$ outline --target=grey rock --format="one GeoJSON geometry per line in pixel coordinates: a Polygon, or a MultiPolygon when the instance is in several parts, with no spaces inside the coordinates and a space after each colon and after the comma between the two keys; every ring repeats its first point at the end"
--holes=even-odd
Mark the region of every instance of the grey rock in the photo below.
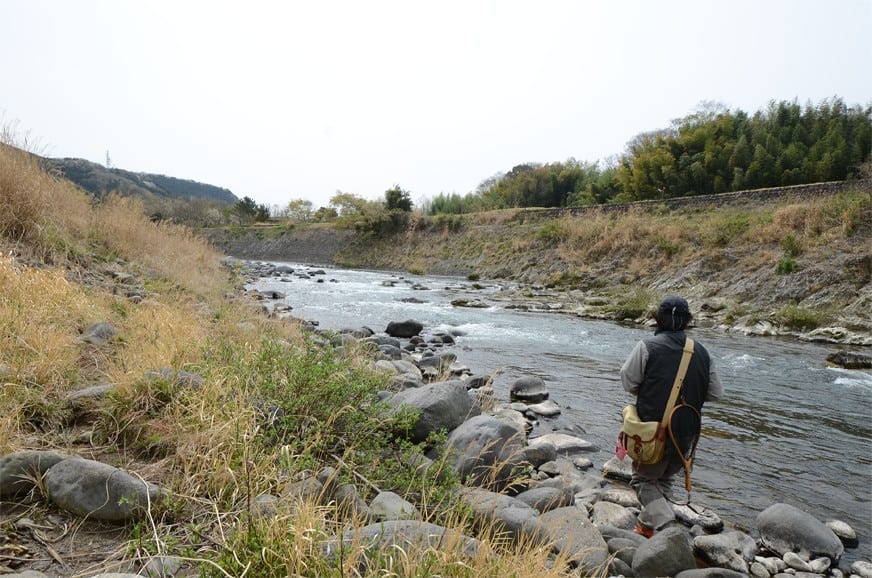
{"type": "Polygon", "coordinates": [[[708,563],[717,567],[726,568],[745,574],[749,573],[757,548],[755,540],[748,535],[738,531],[733,531],[720,534],[699,536],[694,539],[693,546],[698,555],[708,563]]]}
{"type": "Polygon", "coordinates": [[[774,575],[779,573],[786,569],[786,565],[781,558],[771,557],[755,556],[754,561],[757,563],[762,564],[770,575],[774,575]]]}
{"type": "Polygon", "coordinates": [[[193,389],[198,389],[205,385],[205,378],[194,373],[184,370],[176,370],[172,368],[166,367],[154,371],[150,371],[145,374],[145,378],[150,381],[160,380],[172,383],[179,387],[189,387],[193,389]]]}
{"type": "Polygon", "coordinates": [[[594,464],[593,461],[588,458],[581,457],[577,457],[572,460],[573,466],[581,470],[585,471],[593,467],[594,464]]]}
{"type": "Polygon", "coordinates": [[[106,521],[125,521],[138,518],[158,499],[160,492],[158,487],[110,465],[88,459],[72,458],[61,461],[49,468],[45,475],[45,485],[50,501],[56,505],[80,516],[106,521]]]}
{"type": "Polygon", "coordinates": [[[95,401],[98,401],[105,398],[114,387],[109,384],[102,384],[89,387],[71,392],[66,396],[65,403],[69,408],[78,409],[95,401]]]}
{"type": "Polygon", "coordinates": [[[185,562],[182,558],[171,556],[158,556],[149,558],[139,574],[151,578],[171,578],[175,577],[185,562]]]}
{"type": "Polygon", "coordinates": [[[384,332],[390,336],[400,338],[409,338],[414,336],[420,334],[423,329],[423,323],[410,319],[403,321],[393,321],[389,322],[384,332]]]}
{"type": "Polygon", "coordinates": [[[595,450],[595,446],[590,442],[578,437],[560,433],[555,433],[551,434],[547,434],[533,438],[528,441],[528,445],[535,446],[542,443],[549,443],[555,446],[558,453],[569,453],[579,451],[590,451],[595,450]]]}
{"type": "Polygon", "coordinates": [[[311,476],[288,485],[282,494],[282,499],[289,499],[298,502],[311,502],[321,504],[325,502],[326,496],[323,483],[314,476],[311,476]]]}
{"type": "Polygon", "coordinates": [[[702,569],[695,569],[682,571],[676,574],[674,578],[746,578],[747,574],[733,571],[728,569],[718,568],[706,568],[702,569]]]}
{"type": "Polygon", "coordinates": [[[46,472],[50,468],[61,461],[73,457],[69,455],[51,451],[22,450],[0,457],[0,499],[19,498],[26,495],[36,488],[35,481],[40,479],[46,472]]]}
{"type": "Polygon", "coordinates": [[[251,501],[251,515],[256,518],[262,519],[271,518],[278,514],[279,497],[268,494],[259,494],[251,501]]]}
{"type": "Polygon", "coordinates": [[[463,423],[472,415],[478,414],[480,410],[475,406],[467,393],[465,385],[458,381],[427,384],[417,388],[404,390],[391,397],[388,402],[395,412],[405,408],[411,408],[420,412],[411,430],[408,434],[409,439],[415,442],[425,441],[430,434],[443,429],[449,431],[453,430],[463,423]]]}
{"type": "Polygon", "coordinates": [[[832,562],[829,558],[825,557],[821,557],[812,560],[808,563],[812,573],[819,574],[825,574],[832,564],[832,562]]]}
{"type": "Polygon", "coordinates": [[[527,376],[516,379],[510,386],[510,399],[514,401],[520,401],[533,404],[545,401],[549,398],[549,392],[544,382],[541,378],[533,376],[527,376]]]}
{"type": "Polygon", "coordinates": [[[696,569],[696,564],[689,536],[684,530],[676,527],[670,527],[656,534],[639,546],[633,559],[632,567],[636,576],[674,576],[684,571],[696,569]]]}
{"type": "MultiPolygon", "coordinates": [[[[369,554],[382,550],[392,550],[398,547],[402,552],[412,548],[435,548],[443,551],[452,544],[464,558],[475,558],[480,547],[480,541],[448,528],[415,520],[397,520],[377,523],[347,531],[341,535],[330,540],[322,547],[323,556],[332,562],[341,551],[361,546],[369,554]]],[[[361,563],[365,566],[367,561],[363,559],[361,563]]]]}
{"type": "Polygon", "coordinates": [[[677,520],[688,526],[699,526],[709,533],[718,533],[723,529],[724,525],[722,520],[718,514],[710,509],[700,505],[670,504],[677,520]]]}
{"type": "Polygon", "coordinates": [[[850,567],[850,571],[852,575],[856,575],[862,578],[872,578],[872,562],[864,560],[859,560],[852,563],[850,567]]]}
{"type": "Polygon", "coordinates": [[[468,377],[465,381],[467,385],[468,389],[476,389],[490,384],[492,380],[492,376],[484,374],[476,374],[468,377]]]}
{"type": "Polygon", "coordinates": [[[634,574],[630,565],[621,559],[616,557],[611,562],[609,568],[609,576],[615,576],[629,578],[634,578],[634,574]]]}
{"type": "Polygon", "coordinates": [[[627,482],[629,482],[632,476],[632,463],[630,459],[619,460],[615,457],[612,457],[603,465],[602,470],[603,475],[607,478],[627,482]]]}
{"type": "Polygon", "coordinates": [[[839,520],[827,520],[825,524],[829,529],[833,531],[846,547],[857,547],[859,540],[855,530],[848,524],[839,520]]]}
{"type": "Polygon", "coordinates": [[[597,528],[588,518],[586,512],[576,507],[565,507],[552,510],[541,515],[539,519],[538,536],[546,543],[550,543],[556,552],[565,554],[570,562],[578,565],[587,573],[592,574],[605,566],[609,554],[607,545],[600,532],[597,528]]]}
{"type": "Polygon", "coordinates": [[[479,488],[464,488],[461,492],[461,499],[470,507],[477,522],[485,527],[494,526],[497,530],[509,533],[516,541],[523,535],[529,535],[533,533],[539,517],[539,512],[524,502],[513,497],[479,488]]]}
{"type": "Polygon", "coordinates": [[[809,562],[799,555],[793,552],[786,552],[782,557],[788,568],[791,568],[800,572],[804,572],[808,573],[812,572],[809,562]]]}
{"type": "Polygon", "coordinates": [[[756,521],[762,545],[771,551],[783,556],[786,552],[795,552],[805,559],[810,559],[825,556],[837,562],[844,551],[844,546],[832,530],[811,515],[789,504],[779,503],[771,506],[758,515],[756,521]]]}
{"type": "Polygon", "coordinates": [[[369,507],[360,495],[356,487],[352,484],[344,484],[337,488],[334,495],[337,507],[340,513],[353,519],[369,522],[373,521],[374,516],[369,507]]]}
{"type": "Polygon", "coordinates": [[[522,463],[524,432],[513,425],[494,417],[486,415],[478,415],[464,422],[449,434],[447,445],[451,450],[451,468],[461,479],[478,486],[499,491],[507,487],[514,478],[516,467],[522,463]]]}
{"type": "Polygon", "coordinates": [[[648,540],[632,530],[623,529],[614,527],[607,524],[595,524],[598,529],[605,540],[609,541],[617,539],[627,540],[634,543],[637,547],[648,540]]]}
{"type": "Polygon", "coordinates": [[[97,346],[104,345],[118,333],[117,329],[108,322],[98,322],[85,329],[78,339],[79,342],[88,343],[97,346]]]}
{"type": "Polygon", "coordinates": [[[597,526],[604,524],[623,529],[630,529],[634,528],[638,512],[612,502],[598,501],[593,504],[591,512],[591,519],[597,526]]]}
{"type": "Polygon", "coordinates": [[[531,446],[525,446],[522,450],[522,459],[530,464],[536,469],[547,462],[556,460],[557,454],[556,447],[552,444],[543,443],[531,446]]]}
{"type": "Polygon", "coordinates": [[[374,498],[370,504],[370,510],[376,519],[384,521],[393,520],[411,520],[420,518],[420,513],[415,506],[394,492],[386,491],[382,491],[374,498]]]}
{"type": "Polygon", "coordinates": [[[764,564],[754,561],[756,562],[751,563],[749,569],[749,574],[754,578],[769,578],[771,574],[768,569],[764,564]]]}
{"type": "Polygon", "coordinates": [[[624,538],[614,538],[607,541],[609,553],[614,555],[631,567],[633,558],[640,543],[624,538]]]}
{"type": "Polygon", "coordinates": [[[599,496],[599,501],[611,502],[628,508],[641,508],[641,504],[635,491],[629,488],[616,488],[612,487],[602,492],[599,496]]]}
{"type": "Polygon", "coordinates": [[[827,356],[826,360],[829,364],[846,369],[868,369],[872,368],[872,356],[859,353],[842,350],[827,356]]]}
{"type": "Polygon", "coordinates": [[[541,513],[560,507],[570,506],[574,504],[574,497],[571,491],[567,489],[563,489],[551,487],[536,487],[518,494],[515,498],[525,503],[541,513]]]}
{"type": "Polygon", "coordinates": [[[538,403],[529,405],[528,409],[536,414],[546,417],[554,417],[561,414],[561,410],[557,403],[552,400],[548,400],[538,403]]]}

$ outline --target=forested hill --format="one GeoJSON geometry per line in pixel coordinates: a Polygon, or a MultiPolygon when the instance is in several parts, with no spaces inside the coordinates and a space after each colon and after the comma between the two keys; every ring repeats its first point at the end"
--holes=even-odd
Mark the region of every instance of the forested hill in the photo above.
{"type": "Polygon", "coordinates": [[[213,185],[156,174],[133,172],[115,168],[107,168],[99,164],[82,159],[70,158],[46,159],[48,166],[89,193],[99,197],[115,191],[125,196],[135,196],[148,198],[155,196],[166,198],[187,200],[196,199],[232,204],[239,200],[230,190],[213,185]]]}

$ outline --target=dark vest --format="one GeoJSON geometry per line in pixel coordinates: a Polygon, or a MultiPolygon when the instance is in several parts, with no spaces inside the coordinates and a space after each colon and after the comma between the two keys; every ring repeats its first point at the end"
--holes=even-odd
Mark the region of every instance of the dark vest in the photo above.
{"type": "MultiPolygon", "coordinates": [[[[643,340],[649,353],[643,380],[637,398],[637,407],[640,418],[644,421],[661,421],[681,359],[686,337],[684,331],[658,331],[654,336],[643,340]]],[[[708,351],[696,341],[694,352],[684,380],[684,384],[676,405],[683,401],[700,412],[709,388],[710,360],[708,351]]],[[[673,417],[673,427],[677,435],[694,435],[698,432],[699,424],[693,411],[680,410],[673,417]]]]}

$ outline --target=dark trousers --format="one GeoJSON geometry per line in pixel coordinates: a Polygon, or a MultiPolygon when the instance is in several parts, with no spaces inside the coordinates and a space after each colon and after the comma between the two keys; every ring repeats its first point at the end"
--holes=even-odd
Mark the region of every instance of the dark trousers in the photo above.
{"type": "MultiPolygon", "coordinates": [[[[667,438],[667,445],[663,460],[653,464],[641,464],[633,461],[632,467],[633,473],[631,478],[630,485],[636,492],[642,506],[642,510],[638,518],[643,525],[649,528],[658,530],[676,519],[669,501],[672,499],[675,476],[684,469],[684,465],[679,454],[671,440],[667,438]]],[[[683,454],[688,457],[695,437],[679,438],[678,442],[683,454]]]]}

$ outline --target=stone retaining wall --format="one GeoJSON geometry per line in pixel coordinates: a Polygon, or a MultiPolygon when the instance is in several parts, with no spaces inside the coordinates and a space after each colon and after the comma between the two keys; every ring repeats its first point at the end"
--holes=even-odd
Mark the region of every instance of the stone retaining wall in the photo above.
{"type": "Polygon", "coordinates": [[[850,190],[860,190],[872,194],[872,179],[828,182],[741,191],[727,193],[621,203],[576,207],[545,209],[525,209],[518,215],[520,219],[535,218],[556,218],[567,215],[580,215],[590,211],[613,212],[625,211],[631,208],[642,208],[665,207],[670,210],[686,208],[720,207],[745,203],[761,203],[780,200],[791,199],[798,201],[806,201],[821,197],[831,196],[850,190]]]}

